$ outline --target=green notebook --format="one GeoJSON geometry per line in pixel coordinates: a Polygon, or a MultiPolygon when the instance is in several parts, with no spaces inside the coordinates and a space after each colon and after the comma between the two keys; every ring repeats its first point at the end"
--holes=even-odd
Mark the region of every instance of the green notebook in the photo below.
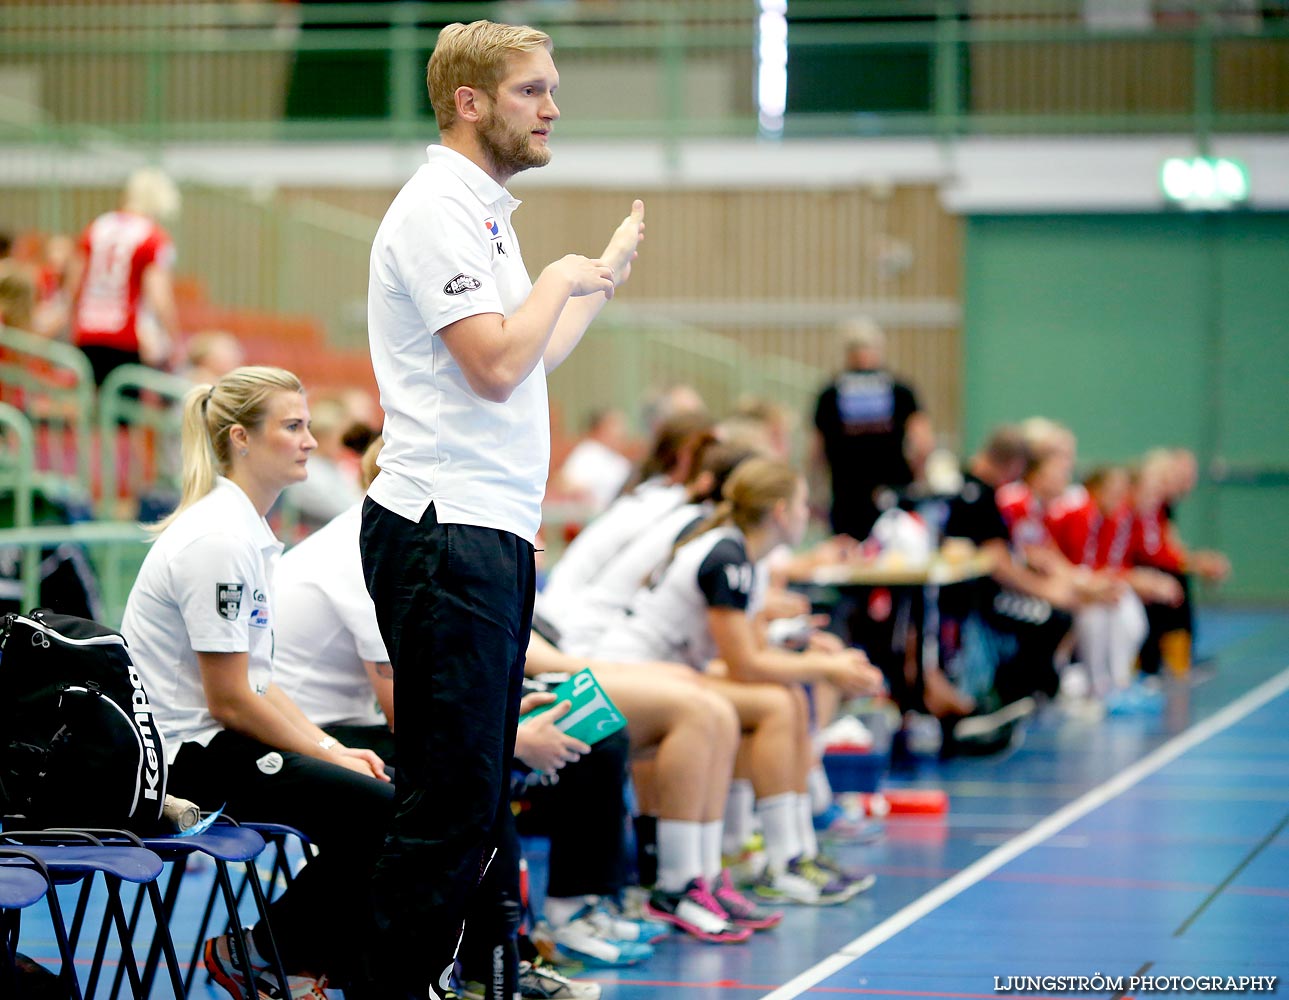
{"type": "Polygon", "coordinates": [[[545,712],[564,701],[571,702],[571,709],[555,723],[558,729],[587,744],[591,745],[623,728],[626,724],[625,716],[617,709],[597,682],[589,669],[584,669],[551,690],[556,700],[539,707],[521,717],[520,724],[545,712]]]}

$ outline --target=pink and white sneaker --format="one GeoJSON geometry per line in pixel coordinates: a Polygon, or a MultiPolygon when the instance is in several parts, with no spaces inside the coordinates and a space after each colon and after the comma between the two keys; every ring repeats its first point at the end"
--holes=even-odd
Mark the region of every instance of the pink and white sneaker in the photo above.
{"type": "Polygon", "coordinates": [[[705,880],[700,877],[690,881],[683,891],[674,893],[658,889],[653,890],[645,909],[648,916],[672,924],[689,935],[710,943],[742,943],[752,936],[753,929],[735,925],[728,913],[713,895],[705,880]]]}
{"type": "Polygon", "coordinates": [[[724,869],[717,878],[713,892],[715,899],[728,914],[732,922],[737,926],[757,931],[769,930],[779,925],[784,917],[782,911],[768,909],[757,904],[739,892],[728,869],[724,869]]]}

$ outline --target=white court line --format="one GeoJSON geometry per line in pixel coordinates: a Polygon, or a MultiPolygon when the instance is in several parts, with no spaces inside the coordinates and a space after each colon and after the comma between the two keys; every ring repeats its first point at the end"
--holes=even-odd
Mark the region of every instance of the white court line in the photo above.
{"type": "Polygon", "coordinates": [[[1098,786],[989,853],[811,968],[764,996],[760,1000],[792,1000],[864,955],[1020,855],[1128,789],[1197,745],[1236,723],[1289,689],[1288,668],[1206,719],[1192,726],[1113,778],[1098,786]]]}

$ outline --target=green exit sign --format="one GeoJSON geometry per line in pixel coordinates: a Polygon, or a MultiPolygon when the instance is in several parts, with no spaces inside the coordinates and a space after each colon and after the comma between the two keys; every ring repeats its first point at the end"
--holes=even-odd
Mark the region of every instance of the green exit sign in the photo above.
{"type": "Polygon", "coordinates": [[[1199,210],[1216,210],[1229,208],[1246,202],[1249,194],[1249,182],[1247,170],[1241,162],[1224,158],[1195,157],[1191,158],[1171,158],[1164,161],[1160,177],[1162,191],[1168,199],[1183,208],[1199,210]]]}

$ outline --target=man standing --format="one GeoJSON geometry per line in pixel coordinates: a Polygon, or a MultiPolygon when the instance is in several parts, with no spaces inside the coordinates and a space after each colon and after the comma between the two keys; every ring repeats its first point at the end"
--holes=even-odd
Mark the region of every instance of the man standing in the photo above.
{"type": "Polygon", "coordinates": [[[879,501],[882,489],[906,487],[913,480],[911,465],[918,466],[935,444],[928,416],[920,410],[912,388],[894,379],[884,368],[885,338],[881,329],[869,319],[856,319],[843,328],[847,366],[821,394],[816,405],[815,423],[818,434],[819,454],[830,470],[832,491],[831,522],[834,532],[862,540],[867,537],[880,512],[879,501]]]}
{"type": "Polygon", "coordinates": [[[560,115],[553,98],[559,81],[548,36],[533,29],[479,21],[445,27],[429,63],[428,87],[442,139],[392,203],[376,235],[370,262],[369,327],[373,364],[386,416],[381,467],[364,507],[361,540],[364,571],[394,672],[398,769],[396,816],[374,882],[375,934],[369,960],[371,995],[382,999],[439,997],[446,988],[467,902],[491,856],[495,816],[508,805],[508,777],[534,593],[533,542],[550,459],[546,375],[568,355],[630,268],[643,232],[643,202],[636,201],[598,259],[569,255],[547,266],[533,283],[525,269],[510,215],[518,204],[503,186],[515,173],[549,162],[549,133],[560,115]]]}

